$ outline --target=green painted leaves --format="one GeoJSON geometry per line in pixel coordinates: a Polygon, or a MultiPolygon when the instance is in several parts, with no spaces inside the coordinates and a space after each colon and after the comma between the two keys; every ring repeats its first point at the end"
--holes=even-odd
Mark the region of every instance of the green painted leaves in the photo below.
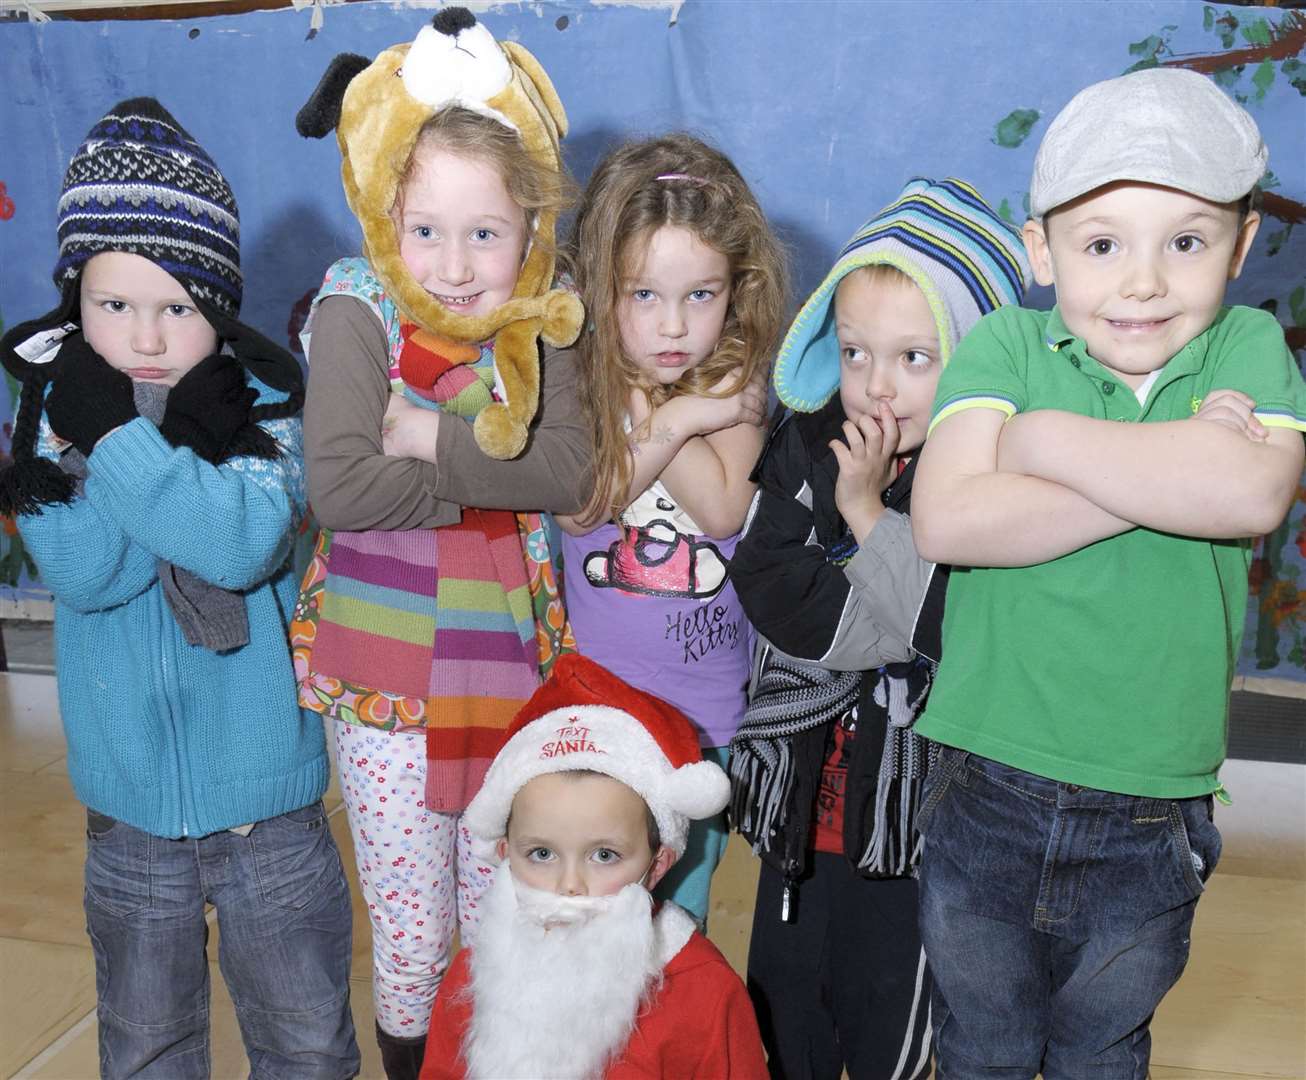
{"type": "Polygon", "coordinates": [[[1031,109],[1015,109],[997,124],[992,141],[997,145],[1006,148],[1017,148],[1023,143],[1040,117],[1039,111],[1031,109]]]}

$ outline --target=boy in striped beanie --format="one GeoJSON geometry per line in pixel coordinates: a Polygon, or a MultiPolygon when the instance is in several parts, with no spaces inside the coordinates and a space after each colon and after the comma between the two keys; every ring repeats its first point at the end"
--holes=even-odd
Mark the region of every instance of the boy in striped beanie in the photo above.
{"type": "Polygon", "coordinates": [[[1018,236],[967,183],[916,179],[854,234],[825,279],[801,309],[781,348],[774,375],[778,397],[791,411],[773,434],[755,475],[760,488],[730,569],[743,604],[762,641],[748,713],[731,745],[732,818],[762,859],[749,958],[748,980],[774,1075],[920,1076],[929,1070],[929,982],[917,929],[915,813],[931,753],[910,728],[929,691],[939,650],[946,571],[918,556],[909,519],[912,481],[939,376],[962,336],[989,310],[1021,301],[1029,272],[1018,236]]]}
{"type": "Polygon", "coordinates": [[[237,210],[230,187],[210,157],[156,100],[141,97],[118,104],[92,128],[68,167],[59,204],[58,307],[4,335],[0,357],[22,384],[11,465],[0,478],[0,494],[53,596],[59,702],[73,790],[88,810],[84,905],[96,971],[101,1075],[106,1078],[153,1075],[199,1080],[209,1076],[209,979],[204,904],[214,904],[222,933],[221,960],[255,1075],[343,1080],[358,1073],[359,1057],[349,1004],[351,905],[347,881],[321,804],[330,771],[321,723],[299,709],[286,633],[297,590],[290,555],[304,506],[300,370],[293,356],[237,321],[242,291],[237,210]]]}
{"type": "MultiPolygon", "coordinates": [[[[303,375],[294,356],[239,320],[243,286],[239,252],[239,216],[234,196],[223,174],[193,137],[153,98],[121,101],[92,127],[69,163],[57,208],[59,252],[53,278],[61,296],[52,311],[11,328],[0,342],[0,361],[23,388],[12,440],[13,464],[0,473],[0,514],[32,513],[72,498],[75,477],[34,453],[44,397],[51,384],[63,384],[56,407],[74,415],[64,417],[64,442],[78,443],[138,414],[138,408],[107,409],[92,380],[101,370],[83,332],[84,268],[99,255],[139,257],[170,276],[216,339],[212,347],[191,360],[198,369],[175,400],[163,431],[172,443],[187,445],[209,460],[242,453],[273,457],[277,448],[257,429],[257,421],[297,415],[303,403],[303,375]],[[241,369],[270,389],[270,399],[255,403],[249,393],[237,402],[241,369]]],[[[171,386],[184,374],[170,361],[166,362],[177,377],[135,380],[171,386]]]]}

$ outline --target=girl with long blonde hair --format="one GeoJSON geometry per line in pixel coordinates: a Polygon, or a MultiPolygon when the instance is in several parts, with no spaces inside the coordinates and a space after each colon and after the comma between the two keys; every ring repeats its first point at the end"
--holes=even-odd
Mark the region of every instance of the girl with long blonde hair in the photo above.
{"type": "MultiPolygon", "coordinates": [[[[582,514],[561,518],[566,597],[578,648],[625,679],[678,705],[696,724],[705,755],[725,766],[725,749],[744,712],[751,633],[725,570],[755,490],[749,475],[762,447],[769,361],[781,328],[786,295],[785,257],[747,183],[726,156],[691,135],[676,133],[620,146],[601,161],[588,184],[567,254],[589,321],[579,343],[583,398],[593,439],[593,493],[582,514]]],[[[723,819],[694,823],[687,851],[657,891],[705,921],[710,878],[727,839],[723,819]]]]}

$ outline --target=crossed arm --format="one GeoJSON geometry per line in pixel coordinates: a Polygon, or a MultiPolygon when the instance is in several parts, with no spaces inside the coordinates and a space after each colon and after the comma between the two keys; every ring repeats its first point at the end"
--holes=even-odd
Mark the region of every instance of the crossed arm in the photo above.
{"type": "Polygon", "coordinates": [[[249,471],[238,461],[214,467],[186,449],[173,449],[148,421],[137,419],[106,435],[90,458],[85,496],[19,519],[18,525],[41,571],[42,579],[61,602],[82,613],[121,605],[148,589],[156,579],[161,558],[225,589],[247,589],[256,586],[284,565],[302,506],[298,420],[267,422],[285,447],[285,456],[249,471]]]}
{"type": "Polygon", "coordinates": [[[1290,507],[1303,466],[1302,434],[1288,428],[1263,429],[1251,414],[1251,401],[1233,391],[1218,391],[1190,419],[1150,424],[1117,423],[1049,409],[1021,414],[1006,422],[1000,411],[974,407],[943,419],[922,450],[913,496],[913,525],[920,554],[935,561],[974,566],[1019,566],[1047,561],[1137,526],[1192,537],[1223,539],[1259,536],[1276,527],[1290,507]]]}
{"type": "MultiPolygon", "coordinates": [[[[630,394],[632,477],[623,502],[630,503],[658,479],[707,536],[720,539],[734,535],[742,526],[756,486],[748,479],[764,442],[766,395],[763,377],[745,385],[735,394],[722,398],[682,394],[651,410],[641,390],[630,394]]],[[[582,521],[575,517],[555,515],[561,527],[573,535],[584,535],[602,522],[582,521]]],[[[738,380],[737,373],[730,373],[712,389],[721,391],[738,380]]]]}

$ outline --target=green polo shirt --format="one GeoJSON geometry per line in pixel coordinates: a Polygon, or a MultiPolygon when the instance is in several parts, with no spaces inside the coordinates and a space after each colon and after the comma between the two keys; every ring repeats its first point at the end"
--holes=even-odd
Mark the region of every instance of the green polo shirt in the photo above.
{"type": "MultiPolygon", "coordinates": [[[[1182,799],[1218,789],[1217,771],[1225,756],[1228,695],[1245,619],[1251,541],[1193,539],[1137,528],[1046,563],[1029,567],[953,569],[947,593],[942,664],[917,731],[930,738],[1061,782],[1149,797],[1182,799]]],[[[965,408],[995,408],[1007,415],[1049,408],[1123,422],[1162,422],[1190,417],[1212,389],[1237,389],[1251,396],[1263,424],[1306,431],[1306,387],[1277,321],[1264,311],[1242,307],[1224,308],[1211,326],[1166,363],[1141,406],[1132,389],[1087,354],[1084,342],[1068,333],[1058,313],[1003,307],[983,318],[964,339],[940,379],[931,426],[965,408]]]]}

